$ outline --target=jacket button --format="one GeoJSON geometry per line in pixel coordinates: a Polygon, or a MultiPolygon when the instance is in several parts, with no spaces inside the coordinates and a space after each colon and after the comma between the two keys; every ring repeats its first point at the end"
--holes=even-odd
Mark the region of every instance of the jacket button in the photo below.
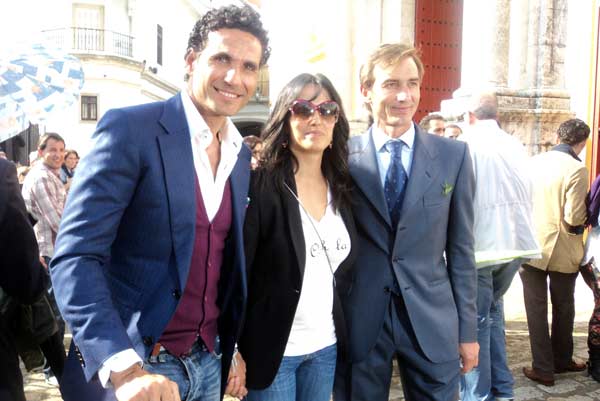
{"type": "Polygon", "coordinates": [[[76,355],[81,366],[84,367],[86,366],[85,361],[78,347],[76,346],[75,345],[74,350],[76,355]]]}
{"type": "Polygon", "coordinates": [[[172,295],[176,300],[179,300],[181,297],[181,293],[178,289],[174,289],[176,290],[173,290],[172,295]]]}
{"type": "Polygon", "coordinates": [[[385,287],[384,288],[384,292],[386,293],[390,293],[391,291],[389,287],[387,286],[385,287]]]}
{"type": "Polygon", "coordinates": [[[144,345],[148,346],[152,346],[154,343],[153,337],[151,336],[144,336],[142,338],[144,345]]]}
{"type": "Polygon", "coordinates": [[[394,257],[393,260],[394,263],[398,263],[404,260],[404,258],[402,257],[394,257]]]}

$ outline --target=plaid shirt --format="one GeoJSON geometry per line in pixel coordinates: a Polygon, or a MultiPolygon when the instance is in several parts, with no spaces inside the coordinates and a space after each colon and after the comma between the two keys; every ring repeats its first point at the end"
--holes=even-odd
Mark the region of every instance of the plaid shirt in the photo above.
{"type": "Polygon", "coordinates": [[[23,184],[22,193],[28,211],[37,221],[34,227],[34,231],[38,242],[40,255],[52,258],[54,254],[54,246],[66,198],[66,192],[63,184],[58,176],[58,172],[48,168],[41,160],[29,171],[23,184]]]}

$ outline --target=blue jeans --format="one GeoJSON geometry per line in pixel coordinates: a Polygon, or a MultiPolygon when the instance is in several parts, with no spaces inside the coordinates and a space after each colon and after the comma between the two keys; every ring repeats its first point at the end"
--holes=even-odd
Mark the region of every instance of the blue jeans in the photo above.
{"type": "Polygon", "coordinates": [[[156,356],[151,356],[144,365],[144,369],[153,374],[160,374],[177,383],[179,390],[181,401],[221,401],[221,361],[220,346],[218,338],[215,345],[215,350],[211,353],[208,352],[205,346],[197,342],[195,343],[189,356],[180,357],[174,356],[163,350],[156,356]]]}
{"type": "Polygon", "coordinates": [[[513,278],[522,262],[521,257],[510,262],[481,268],[477,270],[478,284],[477,306],[478,310],[478,341],[480,348],[478,366],[468,373],[462,376],[460,390],[462,401],[492,401],[496,399],[513,398],[514,379],[508,367],[505,338],[505,326],[503,304],[503,296],[509,288],[513,278]]]}
{"type": "Polygon", "coordinates": [[[246,401],[329,401],[331,397],[337,356],[337,346],[334,344],[310,354],[298,356],[283,357],[281,364],[273,382],[265,390],[249,390],[246,401]]]}

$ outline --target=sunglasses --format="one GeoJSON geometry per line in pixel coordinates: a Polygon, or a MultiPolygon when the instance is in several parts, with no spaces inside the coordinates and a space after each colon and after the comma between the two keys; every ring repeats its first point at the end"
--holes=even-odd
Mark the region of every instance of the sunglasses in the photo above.
{"type": "Polygon", "coordinates": [[[334,101],[326,101],[316,105],[308,100],[298,99],[293,102],[289,110],[295,115],[303,119],[307,119],[313,116],[315,112],[319,113],[321,118],[327,121],[332,121],[336,119],[339,113],[339,105],[334,101]]]}

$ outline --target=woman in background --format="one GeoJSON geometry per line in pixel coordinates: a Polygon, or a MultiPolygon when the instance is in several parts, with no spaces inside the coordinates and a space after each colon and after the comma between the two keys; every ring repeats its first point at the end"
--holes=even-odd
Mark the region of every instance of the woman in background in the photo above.
{"type": "Polygon", "coordinates": [[[288,83],[281,91],[262,135],[263,147],[260,167],[252,173],[244,233],[248,273],[248,304],[245,324],[239,344],[247,366],[248,401],[266,400],[329,401],[331,397],[337,354],[344,354],[346,332],[339,298],[349,291],[352,271],[350,267],[356,251],[356,234],[349,205],[350,178],[347,165],[349,128],[338,94],[329,80],[323,75],[301,74],[288,83]]]}
{"type": "Polygon", "coordinates": [[[60,178],[63,183],[67,188],[70,186],[70,182],[74,174],[75,169],[78,163],[79,159],[78,153],[74,150],[69,149],[65,151],[65,158],[60,170],[60,178]]]}
{"type": "Polygon", "coordinates": [[[600,205],[600,175],[594,181],[588,194],[586,201],[588,217],[586,223],[589,228],[588,236],[586,240],[585,253],[579,269],[583,279],[592,291],[594,297],[595,307],[589,322],[588,335],[588,351],[589,355],[588,366],[588,372],[596,381],[600,382],[600,227],[599,223],[600,205]]]}

